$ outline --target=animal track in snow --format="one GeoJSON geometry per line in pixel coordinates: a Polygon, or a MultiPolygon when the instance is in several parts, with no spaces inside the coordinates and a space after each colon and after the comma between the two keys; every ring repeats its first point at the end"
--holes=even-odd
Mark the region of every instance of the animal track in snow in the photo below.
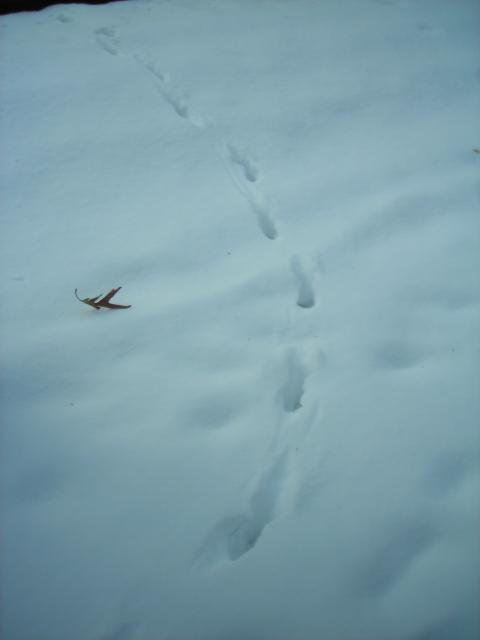
{"type": "Polygon", "coordinates": [[[246,179],[250,182],[255,183],[259,178],[259,172],[257,168],[249,156],[231,143],[227,143],[227,148],[229,155],[231,161],[236,164],[240,165],[243,170],[246,179]]]}
{"type": "Polygon", "coordinates": [[[138,54],[133,54],[133,59],[147,71],[161,82],[166,83],[170,81],[168,74],[164,73],[153,61],[149,60],[138,54]]]}
{"type": "Polygon", "coordinates": [[[65,24],[69,23],[73,21],[73,19],[67,15],[62,13],[56,15],[57,22],[58,21],[65,24]]]}
{"type": "MultiPolygon", "coordinates": [[[[247,183],[241,183],[229,165],[236,164],[242,168],[246,181],[252,185],[259,180],[259,171],[249,156],[235,145],[227,142],[223,147],[221,155],[229,174],[239,191],[248,202],[257,219],[260,230],[266,238],[272,240],[278,238],[278,232],[268,206],[260,193],[247,188],[247,183]]],[[[189,102],[183,91],[173,84],[168,74],[162,71],[155,62],[137,53],[133,53],[132,57],[149,76],[162,97],[172,108],[177,115],[197,128],[207,129],[208,122],[198,115],[192,112],[189,102]]],[[[98,44],[111,55],[118,55],[120,51],[115,30],[109,27],[103,27],[95,31],[98,44]]]]}
{"type": "Polygon", "coordinates": [[[297,303],[298,306],[306,309],[315,306],[315,297],[311,281],[304,269],[298,256],[294,256],[291,261],[291,270],[296,279],[298,288],[297,303]]]}
{"type": "Polygon", "coordinates": [[[287,458],[287,451],[276,458],[272,464],[259,479],[257,486],[250,499],[248,507],[245,513],[225,518],[218,523],[207,537],[196,556],[196,562],[201,566],[208,566],[223,560],[236,561],[253,549],[258,542],[266,526],[275,518],[278,498],[284,478],[287,458]]]}
{"type": "MultiPolygon", "coordinates": [[[[204,128],[204,123],[202,118],[191,113],[191,109],[185,96],[177,87],[173,86],[168,75],[160,70],[155,63],[149,61],[137,54],[133,54],[133,59],[145,69],[150,75],[157,89],[163,98],[173,109],[178,116],[189,121],[193,125],[197,127],[204,128]]],[[[114,27],[103,27],[96,30],[96,38],[97,42],[104,50],[113,55],[118,55],[120,51],[114,27]]]]}
{"type": "Polygon", "coordinates": [[[268,208],[264,205],[251,199],[249,199],[250,204],[257,217],[258,224],[262,232],[268,239],[273,240],[278,237],[278,232],[275,225],[273,220],[269,213],[268,208]]]}
{"type": "MultiPolygon", "coordinates": [[[[267,464],[245,510],[240,510],[239,514],[223,518],[212,530],[198,553],[197,558],[201,563],[211,564],[223,559],[236,561],[256,546],[265,526],[274,519],[281,488],[284,505],[286,497],[295,495],[295,486],[302,487],[305,473],[290,455],[295,446],[289,437],[289,443],[282,442],[281,447],[272,447],[270,458],[274,455],[275,461],[267,464]],[[288,466],[298,467],[294,484],[283,491],[287,457],[291,458],[288,466]],[[278,455],[279,450],[284,452],[278,455]]],[[[163,99],[173,110],[175,114],[197,128],[206,129],[210,132],[218,155],[232,181],[255,215],[261,232],[267,239],[275,240],[278,236],[271,204],[259,188],[260,172],[253,160],[241,147],[226,141],[210,120],[204,120],[193,112],[184,91],[171,81],[170,76],[148,57],[131,51],[129,56],[149,78],[163,99]]],[[[307,371],[296,351],[291,349],[286,358],[286,380],[280,392],[281,402],[285,413],[295,413],[301,408],[307,371]]],[[[214,429],[226,425],[235,413],[235,403],[220,401],[201,403],[196,408],[196,422],[201,428],[214,429]]],[[[305,271],[299,257],[294,256],[291,262],[291,270],[296,279],[298,291],[297,305],[306,309],[315,306],[315,296],[310,278],[305,271]]],[[[98,45],[111,55],[126,54],[119,45],[115,30],[110,27],[101,27],[94,32],[98,45]]],[[[296,439],[306,437],[301,428],[296,430],[296,439]]],[[[303,425],[305,416],[299,413],[298,425],[303,425]]],[[[281,420],[287,419],[283,413],[281,420]]],[[[287,426],[291,426],[290,419],[287,426]]]]}
{"type": "Polygon", "coordinates": [[[302,407],[301,401],[304,393],[304,385],[307,374],[306,369],[302,362],[298,353],[294,348],[287,352],[286,360],[287,378],[281,390],[281,395],[283,407],[286,412],[294,412],[302,407]]]}
{"type": "Polygon", "coordinates": [[[168,92],[164,86],[162,89],[162,94],[167,102],[168,102],[177,114],[179,116],[182,118],[188,119],[190,115],[189,106],[185,98],[181,94],[176,91],[169,90],[168,92]]]}
{"type": "Polygon", "coordinates": [[[118,43],[118,39],[116,36],[116,30],[112,27],[102,27],[95,30],[95,37],[98,45],[108,53],[112,55],[119,55],[118,43]]]}
{"type": "Polygon", "coordinates": [[[223,556],[231,561],[235,561],[253,548],[257,542],[263,530],[262,524],[253,520],[249,515],[239,515],[226,518],[215,527],[208,539],[207,545],[205,549],[209,556],[210,561],[215,561],[215,556],[223,556]]]}
{"type": "Polygon", "coordinates": [[[264,236],[272,241],[278,237],[278,233],[272,216],[270,212],[270,207],[262,193],[255,188],[253,183],[257,181],[259,174],[257,169],[247,155],[239,150],[236,146],[231,143],[225,143],[221,149],[217,149],[225,165],[226,170],[239,192],[248,202],[257,219],[258,225],[264,236]],[[243,181],[232,169],[232,163],[240,165],[242,169],[247,182],[243,181]]]}
{"type": "Polygon", "coordinates": [[[172,108],[177,115],[183,119],[187,120],[194,126],[198,128],[205,128],[205,124],[204,119],[192,112],[188,101],[183,92],[172,84],[169,75],[161,71],[155,63],[146,59],[134,53],[133,57],[143,68],[150,76],[155,86],[163,98],[172,108]]]}

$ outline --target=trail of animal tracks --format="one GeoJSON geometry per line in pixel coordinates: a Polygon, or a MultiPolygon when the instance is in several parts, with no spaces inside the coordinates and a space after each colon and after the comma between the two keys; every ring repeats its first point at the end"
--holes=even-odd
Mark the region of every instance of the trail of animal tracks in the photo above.
{"type": "Polygon", "coordinates": [[[245,640],[476,639],[479,565],[476,542],[479,523],[478,392],[479,265],[476,119],[478,109],[476,4],[405,0],[326,2],[140,1],[96,6],[69,5],[2,18],[1,206],[2,268],[2,449],[2,637],[13,640],[47,637],[51,640],[245,640]],[[128,311],[108,307],[115,291],[120,302],[128,311]]]}

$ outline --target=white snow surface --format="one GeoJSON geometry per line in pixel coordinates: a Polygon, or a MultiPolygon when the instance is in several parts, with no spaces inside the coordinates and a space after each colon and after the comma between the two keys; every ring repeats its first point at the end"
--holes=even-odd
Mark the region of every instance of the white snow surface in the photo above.
{"type": "Polygon", "coordinates": [[[480,485],[479,408],[480,251],[479,198],[480,6],[476,0],[134,0],[102,6],[61,5],[0,20],[2,429],[1,436],[1,636],[6,640],[474,640],[480,636],[480,485]],[[92,297],[122,285],[113,302],[132,305],[131,310],[95,311],[73,297],[92,297]]]}

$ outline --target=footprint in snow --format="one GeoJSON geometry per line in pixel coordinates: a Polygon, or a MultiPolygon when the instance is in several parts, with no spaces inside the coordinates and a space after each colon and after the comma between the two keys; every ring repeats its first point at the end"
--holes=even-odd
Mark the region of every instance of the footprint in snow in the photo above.
{"type": "Polygon", "coordinates": [[[95,38],[97,43],[103,50],[112,55],[119,55],[118,40],[116,34],[116,30],[112,27],[102,27],[95,30],[95,38]]]}
{"type": "Polygon", "coordinates": [[[264,236],[270,240],[275,240],[278,236],[278,232],[276,228],[275,224],[270,214],[268,208],[264,204],[257,202],[253,200],[249,200],[251,206],[253,210],[256,215],[259,227],[262,232],[264,236]]]}
{"type": "Polygon", "coordinates": [[[162,94],[164,98],[170,105],[178,116],[187,120],[190,116],[190,111],[189,106],[185,98],[178,92],[171,89],[168,92],[164,87],[162,90],[162,94]]]}
{"type": "Polygon", "coordinates": [[[290,349],[287,353],[286,358],[286,379],[280,393],[283,409],[287,412],[294,412],[298,410],[302,407],[301,403],[304,392],[304,386],[307,375],[307,370],[302,362],[298,351],[294,349],[290,349]]]}
{"type": "Polygon", "coordinates": [[[297,282],[297,305],[302,308],[306,309],[311,308],[315,305],[315,297],[310,276],[306,273],[299,257],[298,256],[294,256],[291,261],[291,270],[297,282]]]}
{"type": "Polygon", "coordinates": [[[173,85],[168,74],[164,72],[152,61],[146,59],[138,54],[134,54],[133,57],[140,66],[147,72],[161,96],[179,117],[186,120],[195,127],[203,129],[206,127],[205,121],[198,115],[193,113],[188,100],[183,91],[173,85]]]}
{"type": "Polygon", "coordinates": [[[260,179],[259,171],[253,161],[248,154],[237,146],[230,142],[225,142],[219,145],[218,152],[224,163],[225,168],[228,174],[238,191],[248,203],[250,207],[257,219],[258,226],[265,237],[271,240],[275,239],[279,236],[271,211],[271,207],[262,193],[253,185],[260,179]],[[243,177],[238,174],[231,165],[238,165],[242,168],[243,177]]]}
{"type": "Polygon", "coordinates": [[[201,568],[211,566],[223,561],[235,562],[249,552],[256,546],[265,528],[276,516],[276,511],[279,494],[284,480],[287,456],[285,451],[273,463],[260,478],[249,502],[248,509],[244,513],[222,519],[211,531],[195,556],[195,564],[201,568]]]}
{"type": "Polygon", "coordinates": [[[250,182],[255,183],[259,178],[259,172],[257,168],[250,157],[244,152],[231,143],[227,143],[227,149],[230,160],[241,167],[244,173],[245,178],[250,182]]]}
{"type": "Polygon", "coordinates": [[[147,71],[151,75],[162,83],[168,83],[170,80],[169,75],[163,72],[155,62],[144,57],[138,54],[133,54],[134,60],[147,71]]]}
{"type": "Polygon", "coordinates": [[[58,21],[65,24],[73,21],[73,18],[72,18],[65,14],[61,13],[56,16],[57,21],[58,21]]]}
{"type": "Polygon", "coordinates": [[[263,530],[261,523],[255,523],[250,516],[242,515],[227,517],[217,524],[210,533],[198,553],[196,559],[196,563],[200,568],[213,565],[222,560],[235,561],[252,549],[256,544],[263,530]]]}

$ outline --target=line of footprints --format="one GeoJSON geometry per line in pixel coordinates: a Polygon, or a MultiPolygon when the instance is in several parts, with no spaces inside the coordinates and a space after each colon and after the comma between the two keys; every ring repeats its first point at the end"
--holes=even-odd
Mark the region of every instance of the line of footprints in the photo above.
{"type": "MultiPolygon", "coordinates": [[[[194,564],[199,567],[215,566],[220,563],[235,561],[254,548],[267,525],[276,518],[279,512],[291,509],[295,501],[295,485],[301,485],[301,480],[295,481],[302,473],[295,461],[295,454],[301,441],[308,434],[308,425],[314,423],[316,408],[309,409],[311,415],[297,419],[296,415],[302,407],[302,399],[308,371],[297,349],[289,349],[284,360],[285,381],[278,394],[279,415],[273,440],[268,450],[265,463],[252,481],[246,504],[241,513],[224,518],[211,530],[195,555],[194,564]],[[286,432],[296,432],[296,442],[286,432]]],[[[233,184],[246,201],[256,218],[259,229],[268,240],[275,241],[279,236],[268,200],[259,187],[260,171],[248,153],[231,142],[216,143],[216,149],[233,184]]],[[[94,36],[99,47],[112,56],[126,55],[132,59],[153,83],[162,98],[178,116],[194,127],[215,133],[215,126],[193,111],[184,93],[154,61],[136,53],[126,54],[122,51],[115,29],[111,27],[101,27],[95,31],[94,36]]],[[[293,255],[289,266],[297,288],[297,306],[304,309],[312,308],[315,304],[315,297],[311,279],[304,268],[298,255],[293,255]]]]}

